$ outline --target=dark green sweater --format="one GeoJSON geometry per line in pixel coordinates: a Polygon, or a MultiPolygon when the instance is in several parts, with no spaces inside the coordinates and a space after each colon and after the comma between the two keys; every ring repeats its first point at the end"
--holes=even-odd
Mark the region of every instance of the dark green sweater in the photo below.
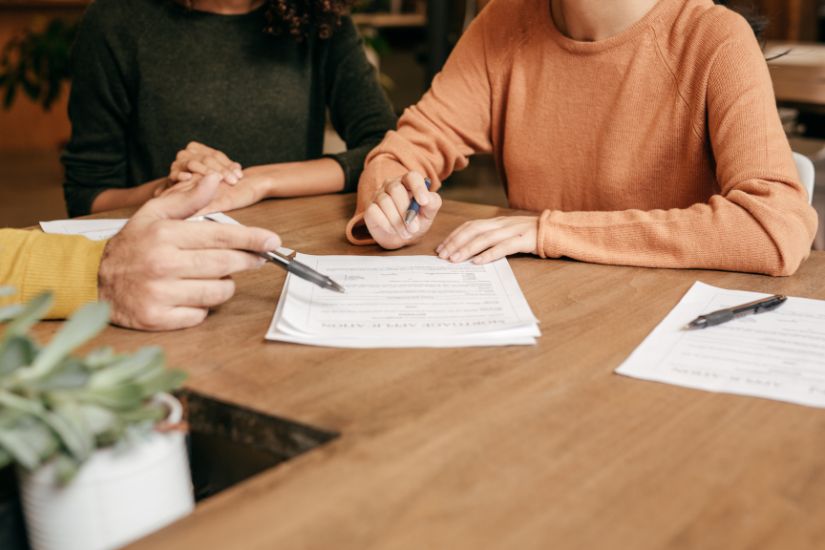
{"type": "Polygon", "coordinates": [[[355,190],[365,156],[396,123],[395,116],[364,53],[361,40],[350,18],[345,18],[330,40],[312,38],[300,44],[290,37],[266,34],[263,8],[244,15],[227,16],[187,10],[172,0],[96,0],[87,10],[72,53],[73,79],[69,108],[73,135],[62,157],[65,168],[65,196],[70,216],[87,214],[95,197],[105,189],[132,187],[167,175],[177,152],[194,140],[222,151],[245,167],[265,164],[321,158],[327,107],[334,126],[347,144],[348,152],[334,156],[346,174],[345,191],[355,190]]]}

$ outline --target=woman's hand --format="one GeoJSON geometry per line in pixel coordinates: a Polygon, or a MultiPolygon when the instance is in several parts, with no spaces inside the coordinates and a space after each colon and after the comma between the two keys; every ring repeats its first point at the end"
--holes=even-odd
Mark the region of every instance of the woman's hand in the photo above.
{"type": "Polygon", "coordinates": [[[169,180],[171,185],[192,180],[196,175],[203,176],[213,173],[220,175],[225,183],[232,185],[237,184],[243,177],[243,172],[240,164],[231,160],[222,152],[197,142],[190,142],[184,150],[179,151],[170,168],[169,180]]]}
{"type": "MultiPolygon", "coordinates": [[[[255,204],[268,197],[272,186],[272,181],[270,177],[253,173],[247,171],[244,176],[237,184],[231,185],[225,182],[221,182],[211,201],[196,214],[201,215],[216,212],[224,212],[238,209],[255,204]]],[[[200,184],[202,177],[198,175],[190,181],[179,183],[163,191],[162,195],[181,192],[187,192],[200,184]]]]}
{"type": "Polygon", "coordinates": [[[438,194],[428,190],[423,176],[416,172],[410,172],[404,176],[387,181],[378,191],[373,201],[364,213],[364,220],[371,235],[379,245],[387,249],[396,249],[414,242],[421,238],[429,229],[442,204],[442,200],[438,194]],[[407,226],[404,221],[404,217],[414,196],[421,208],[417,217],[407,226]]]}
{"type": "Polygon", "coordinates": [[[508,216],[467,222],[457,228],[437,247],[436,252],[440,258],[457,263],[471,259],[474,264],[488,263],[515,253],[537,253],[538,216],[508,216]]]}

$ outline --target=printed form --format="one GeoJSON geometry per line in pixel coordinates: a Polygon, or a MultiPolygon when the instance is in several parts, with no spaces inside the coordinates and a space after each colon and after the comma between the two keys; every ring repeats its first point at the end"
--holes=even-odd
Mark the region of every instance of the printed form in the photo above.
{"type": "Polygon", "coordinates": [[[741,317],[723,324],[703,329],[685,330],[685,325],[700,315],[770,296],[765,294],[723,289],[696,282],[672,311],[616,371],[623,375],[710,391],[754,396],[825,408],[825,301],[791,297],[779,308],[769,312],[741,317]]]}
{"type": "Polygon", "coordinates": [[[487,265],[453,264],[433,256],[400,256],[378,257],[354,256],[314,256],[299,254],[295,259],[329,276],[347,290],[342,294],[325,290],[292,275],[287,277],[267,339],[323,346],[366,348],[491,346],[498,345],[532,345],[540,334],[537,323],[506,260],[500,260],[487,265]]]}

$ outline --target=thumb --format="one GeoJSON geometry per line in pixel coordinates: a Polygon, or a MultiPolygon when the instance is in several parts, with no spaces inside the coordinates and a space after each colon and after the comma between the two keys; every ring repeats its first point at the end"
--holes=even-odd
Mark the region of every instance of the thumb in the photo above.
{"type": "Polygon", "coordinates": [[[442,201],[441,197],[438,193],[428,192],[429,199],[426,205],[421,205],[419,215],[424,218],[431,221],[435,218],[442,205],[442,201]]]}
{"type": "Polygon", "coordinates": [[[172,192],[149,201],[133,217],[146,217],[160,220],[165,219],[187,219],[204,207],[212,200],[221,181],[221,175],[212,173],[206,176],[186,191],[172,192]]]}

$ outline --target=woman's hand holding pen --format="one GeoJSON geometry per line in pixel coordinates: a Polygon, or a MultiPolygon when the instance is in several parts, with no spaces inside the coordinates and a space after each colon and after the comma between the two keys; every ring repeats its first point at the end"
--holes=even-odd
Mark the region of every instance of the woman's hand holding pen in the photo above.
{"type": "Polygon", "coordinates": [[[377,243],[387,249],[396,249],[414,243],[428,231],[442,204],[441,196],[427,189],[424,176],[416,172],[410,172],[403,176],[387,181],[378,191],[373,201],[364,213],[364,220],[370,233],[377,243]],[[419,215],[408,225],[403,220],[414,196],[420,207],[419,215]]]}

